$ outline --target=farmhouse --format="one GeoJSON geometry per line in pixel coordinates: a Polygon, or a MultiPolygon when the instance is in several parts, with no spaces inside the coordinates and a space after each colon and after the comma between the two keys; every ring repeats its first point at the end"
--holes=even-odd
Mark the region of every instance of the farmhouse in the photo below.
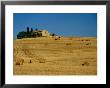
{"type": "Polygon", "coordinates": [[[37,35],[38,34],[43,37],[46,37],[50,36],[48,31],[46,30],[34,30],[33,33],[35,33],[37,35]]]}

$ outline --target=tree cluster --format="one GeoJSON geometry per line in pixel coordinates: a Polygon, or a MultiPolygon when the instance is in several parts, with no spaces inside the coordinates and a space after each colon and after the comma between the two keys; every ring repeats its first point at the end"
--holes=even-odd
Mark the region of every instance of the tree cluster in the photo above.
{"type": "Polygon", "coordinates": [[[29,30],[29,27],[27,27],[27,31],[22,31],[17,34],[17,39],[28,38],[33,38],[39,36],[41,34],[38,34],[34,33],[32,27],[30,32],[29,30]]]}

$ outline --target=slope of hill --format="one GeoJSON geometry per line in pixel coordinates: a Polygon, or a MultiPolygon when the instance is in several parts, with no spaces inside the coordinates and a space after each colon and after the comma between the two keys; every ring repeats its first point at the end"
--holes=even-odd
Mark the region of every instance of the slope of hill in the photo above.
{"type": "Polygon", "coordinates": [[[39,37],[37,38],[32,38],[16,39],[14,42],[14,64],[13,62],[14,70],[14,75],[96,75],[97,73],[97,41],[95,37],[62,37],[59,39],[58,40],[54,38],[46,37],[39,37]]]}

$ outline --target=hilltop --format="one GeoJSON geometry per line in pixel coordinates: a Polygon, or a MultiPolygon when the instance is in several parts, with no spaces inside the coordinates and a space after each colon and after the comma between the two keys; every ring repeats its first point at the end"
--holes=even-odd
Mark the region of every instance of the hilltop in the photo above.
{"type": "Polygon", "coordinates": [[[50,33],[46,30],[42,29],[35,29],[34,31],[32,27],[30,31],[29,27],[27,27],[27,31],[22,31],[17,34],[17,39],[30,38],[43,37],[49,37],[56,36],[56,34],[54,33],[50,33]]]}

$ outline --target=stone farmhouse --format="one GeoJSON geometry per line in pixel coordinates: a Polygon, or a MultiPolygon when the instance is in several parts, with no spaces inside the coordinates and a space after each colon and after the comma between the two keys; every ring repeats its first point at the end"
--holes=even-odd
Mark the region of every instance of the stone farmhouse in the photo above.
{"type": "Polygon", "coordinates": [[[39,34],[43,37],[49,37],[50,35],[48,31],[46,30],[34,30],[33,33],[37,34],[35,35],[39,34]]]}

